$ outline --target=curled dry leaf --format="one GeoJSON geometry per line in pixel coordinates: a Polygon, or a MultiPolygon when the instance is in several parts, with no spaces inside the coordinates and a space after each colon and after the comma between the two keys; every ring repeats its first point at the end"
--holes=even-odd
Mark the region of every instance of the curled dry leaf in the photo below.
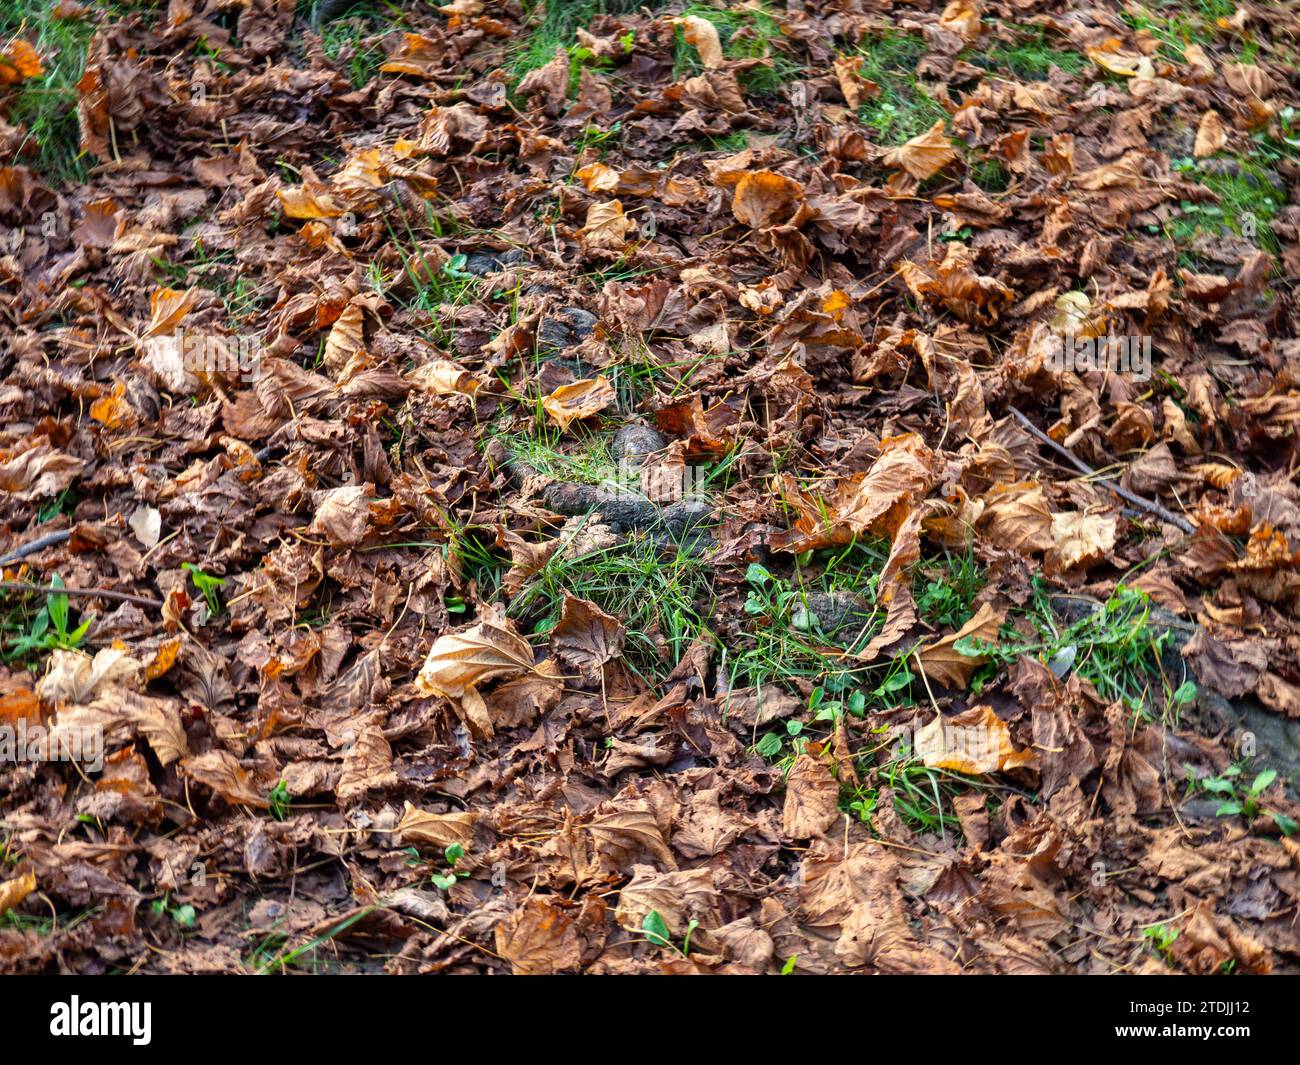
{"type": "Polygon", "coordinates": [[[616,394],[614,388],[603,374],[593,378],[580,380],[559,387],[542,399],[544,410],[561,431],[567,430],[572,422],[597,414],[616,400],[616,394]]]}
{"type": "Polygon", "coordinates": [[[718,30],[711,21],[698,16],[688,15],[676,17],[672,20],[674,25],[680,28],[687,43],[695,47],[701,62],[707,68],[715,68],[721,66],[725,60],[718,30]]]}
{"type": "Polygon", "coordinates": [[[1053,545],[1045,560],[1049,568],[1064,571],[1080,568],[1086,569],[1104,560],[1114,548],[1117,541],[1118,532],[1115,518],[1107,514],[1093,514],[1071,511],[1053,514],[1051,532],[1053,545]]]}
{"type": "Polygon", "coordinates": [[[475,395],[481,385],[480,380],[472,373],[451,360],[439,359],[418,367],[406,375],[407,381],[418,391],[433,395],[475,395]]]}
{"type": "Polygon", "coordinates": [[[626,247],[628,235],[636,230],[636,223],[626,216],[621,202],[617,199],[593,204],[588,209],[585,225],[578,232],[585,250],[619,254],[626,247]]]}
{"type": "Polygon", "coordinates": [[[534,669],[533,651],[530,644],[521,637],[510,621],[504,620],[499,624],[485,620],[462,632],[441,636],[434,642],[416,679],[416,687],[424,694],[460,699],[481,683],[496,678],[517,675],[534,669]]]}
{"type": "Polygon", "coordinates": [[[204,754],[184,759],[180,763],[185,776],[204,785],[232,805],[244,805],[262,809],[268,808],[269,803],[257,788],[251,775],[231,753],[214,749],[204,754]]]}
{"type": "Polygon", "coordinates": [[[17,906],[30,894],[36,890],[37,882],[35,875],[29,872],[15,878],[0,882],[0,917],[17,906]]]}

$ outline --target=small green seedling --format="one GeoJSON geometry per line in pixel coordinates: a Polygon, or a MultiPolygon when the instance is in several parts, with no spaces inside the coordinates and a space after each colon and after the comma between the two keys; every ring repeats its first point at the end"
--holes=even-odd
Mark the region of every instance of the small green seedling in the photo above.
{"type": "Polygon", "coordinates": [[[170,891],[161,898],[153,901],[151,905],[152,912],[160,916],[169,916],[180,927],[184,929],[194,929],[197,916],[194,906],[188,904],[177,906],[170,904],[170,891]]]}
{"type": "Polygon", "coordinates": [[[271,816],[278,821],[285,821],[291,809],[292,798],[284,781],[280,779],[268,794],[268,806],[271,816]]]}
{"type": "Polygon", "coordinates": [[[656,946],[677,950],[684,957],[689,957],[690,938],[700,923],[695,919],[691,919],[687,927],[681,947],[677,947],[671,940],[669,930],[661,914],[656,910],[650,910],[642,921],[642,930],[647,941],[656,946]]]}
{"type": "Polygon", "coordinates": [[[1157,953],[1167,961],[1171,960],[1170,951],[1173,944],[1179,935],[1179,931],[1163,923],[1159,923],[1148,927],[1143,930],[1143,937],[1150,941],[1157,953]]]}
{"type": "MultiPolygon", "coordinates": [[[[46,604],[33,620],[29,631],[16,639],[10,646],[6,658],[13,659],[34,651],[44,651],[58,649],[71,650],[80,646],[93,620],[89,618],[69,632],[69,604],[67,594],[50,593],[46,600],[46,604]]],[[[50,581],[53,587],[64,587],[61,578],[56,574],[50,581]]]]}
{"type": "Polygon", "coordinates": [[[1244,791],[1239,788],[1242,767],[1236,763],[1227,767],[1219,776],[1194,779],[1196,790],[1219,797],[1222,801],[1215,814],[1220,817],[1240,816],[1250,823],[1262,813],[1269,815],[1284,835],[1291,836],[1300,827],[1294,819],[1284,814],[1261,806],[1260,799],[1277,779],[1277,770],[1272,768],[1261,771],[1244,791]]]}
{"type": "Polygon", "coordinates": [[[225,580],[209,574],[193,563],[187,562],[182,564],[182,569],[189,573],[196,588],[202,595],[208,607],[209,614],[214,617],[220,614],[222,607],[218,594],[218,590],[225,585],[225,580]]]}
{"type": "Polygon", "coordinates": [[[457,842],[445,847],[444,856],[448,866],[447,873],[434,873],[431,877],[432,883],[441,890],[448,891],[458,880],[470,876],[469,872],[465,870],[457,870],[455,867],[460,859],[464,857],[465,851],[463,846],[457,842]]]}

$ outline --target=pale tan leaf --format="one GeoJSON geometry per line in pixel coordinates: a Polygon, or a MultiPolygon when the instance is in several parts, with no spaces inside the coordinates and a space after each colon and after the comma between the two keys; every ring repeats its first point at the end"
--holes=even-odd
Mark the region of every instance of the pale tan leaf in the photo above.
{"type": "Polygon", "coordinates": [[[1202,115],[1197,130],[1193,152],[1195,158],[1205,158],[1215,154],[1224,148],[1228,139],[1227,131],[1221,118],[1215,110],[1209,109],[1202,115]]]}
{"type": "Polygon", "coordinates": [[[976,667],[988,659],[982,655],[970,656],[957,652],[954,645],[960,640],[969,637],[988,643],[997,643],[1003,617],[987,603],[982,603],[973,617],[957,631],[916,652],[922,670],[929,679],[954,689],[964,689],[976,667]]]}
{"type": "Polygon", "coordinates": [[[928,131],[909,140],[902,145],[890,151],[884,158],[885,165],[904,170],[919,180],[925,180],[935,175],[959,156],[944,131],[944,122],[940,118],[928,131]]]}
{"type": "Polygon", "coordinates": [[[412,842],[424,843],[443,849],[453,844],[458,844],[468,849],[478,815],[470,811],[436,814],[423,811],[406,802],[403,815],[395,829],[403,843],[412,842]]]}
{"type": "Polygon", "coordinates": [[[533,649],[507,619],[500,624],[484,621],[462,632],[441,636],[434,643],[416,680],[416,687],[423,693],[459,699],[480,683],[497,677],[517,675],[533,669],[533,649]]]}

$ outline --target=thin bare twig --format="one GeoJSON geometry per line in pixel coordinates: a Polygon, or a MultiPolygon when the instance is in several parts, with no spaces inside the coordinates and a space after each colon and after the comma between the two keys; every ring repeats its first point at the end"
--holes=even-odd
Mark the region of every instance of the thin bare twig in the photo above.
{"type": "Polygon", "coordinates": [[[64,594],[74,596],[96,597],[126,602],[160,610],[164,605],[161,601],[143,596],[101,588],[78,588],[49,585],[40,585],[17,581],[0,581],[0,589],[33,592],[44,594],[64,594]]]}
{"type": "Polygon", "coordinates": [[[0,567],[22,559],[38,552],[47,547],[54,546],[67,542],[71,538],[72,530],[61,530],[44,535],[15,549],[0,557],[0,567]]]}
{"type": "Polygon", "coordinates": [[[1195,533],[1195,527],[1185,519],[1157,503],[1137,495],[1106,478],[1098,476],[1096,471],[1067,448],[1061,445],[1035,426],[1018,408],[1011,406],[1009,410],[1019,423],[1036,438],[1070,462],[1078,470],[1131,504],[1190,534],[1195,533]]]}

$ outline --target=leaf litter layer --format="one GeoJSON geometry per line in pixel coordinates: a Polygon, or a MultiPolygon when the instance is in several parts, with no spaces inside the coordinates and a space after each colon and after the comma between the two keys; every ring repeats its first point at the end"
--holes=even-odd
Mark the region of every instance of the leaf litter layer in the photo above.
{"type": "Polygon", "coordinates": [[[0,565],[0,968],[18,972],[1295,972],[1300,762],[1300,495],[1297,491],[1297,51],[1275,7],[1205,0],[1157,4],[613,3],[298,4],[273,0],[49,5],[20,0],[0,15],[0,565]]]}

